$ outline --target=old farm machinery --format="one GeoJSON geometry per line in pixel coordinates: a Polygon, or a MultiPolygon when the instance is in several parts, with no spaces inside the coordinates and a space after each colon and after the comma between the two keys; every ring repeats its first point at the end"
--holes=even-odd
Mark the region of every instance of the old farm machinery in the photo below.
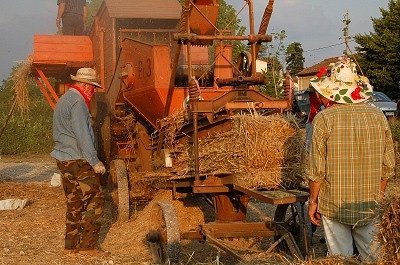
{"type": "Polygon", "coordinates": [[[300,257],[308,252],[309,233],[305,218],[304,207],[309,193],[296,189],[286,190],[263,190],[251,189],[235,182],[235,172],[214,172],[207,175],[200,171],[199,142],[209,136],[231,130],[233,116],[238,113],[247,113],[251,110],[266,115],[285,112],[291,109],[292,95],[290,79],[285,80],[285,97],[279,100],[260,93],[257,86],[265,83],[264,77],[256,73],[256,59],[261,43],[271,41],[271,37],[266,32],[274,1],[270,0],[266,7],[259,31],[255,32],[252,0],[245,0],[242,10],[247,8],[249,19],[249,34],[237,36],[227,28],[220,28],[217,22],[220,4],[218,0],[186,0],[181,6],[176,0],[131,1],[105,0],[98,11],[90,36],[35,36],[32,70],[43,93],[52,107],[65,89],[68,76],[80,67],[89,66],[96,68],[104,89],[96,95],[95,105],[91,106],[99,139],[100,153],[109,166],[110,178],[109,184],[113,189],[113,196],[118,208],[118,219],[129,220],[130,206],[138,202],[151,200],[156,190],[160,188],[170,189],[176,198],[180,193],[205,196],[215,209],[215,221],[200,225],[192,231],[180,232],[172,205],[164,202],[158,202],[160,225],[147,235],[153,254],[158,263],[177,262],[180,240],[188,239],[208,242],[240,259],[239,255],[220,240],[226,238],[271,237],[275,239],[271,249],[283,240],[292,254],[300,257]],[[186,172],[177,176],[173,151],[166,144],[167,133],[164,129],[167,118],[182,112],[184,122],[176,131],[173,140],[191,147],[186,172]],[[273,220],[268,222],[245,222],[247,207],[250,197],[277,206],[273,220]],[[235,40],[247,42],[249,50],[241,54],[234,64],[232,57],[232,44],[235,40]],[[48,80],[48,75],[62,81],[55,90],[48,80]]]}

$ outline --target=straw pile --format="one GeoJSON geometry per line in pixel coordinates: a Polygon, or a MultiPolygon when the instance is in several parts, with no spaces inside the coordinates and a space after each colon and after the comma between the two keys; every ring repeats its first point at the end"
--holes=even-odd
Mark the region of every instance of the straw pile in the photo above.
{"type": "MultiPolygon", "coordinates": [[[[256,113],[251,115],[236,115],[232,117],[232,130],[214,134],[199,140],[199,152],[200,174],[208,175],[222,173],[235,173],[237,184],[250,188],[271,188],[295,186],[301,182],[304,174],[304,166],[302,162],[304,158],[305,142],[304,132],[299,129],[293,117],[278,114],[263,116],[256,113]]],[[[170,150],[174,150],[174,169],[178,175],[183,176],[193,171],[191,144],[178,145],[172,141],[172,132],[168,141],[170,150]]],[[[178,131],[180,126],[172,126],[172,130],[178,131]]]]}
{"type": "Polygon", "coordinates": [[[296,263],[294,264],[299,265],[355,265],[360,264],[359,260],[355,257],[351,257],[331,256],[327,256],[329,257],[319,258],[308,258],[307,260],[296,263]]]}
{"type": "Polygon", "coordinates": [[[381,204],[380,208],[381,214],[381,221],[379,227],[378,239],[381,245],[381,253],[380,264],[400,264],[400,197],[398,193],[392,195],[385,198],[381,204]]]}
{"type": "Polygon", "coordinates": [[[19,110],[22,117],[24,117],[28,114],[29,110],[29,102],[28,87],[31,79],[30,75],[32,64],[32,59],[33,58],[29,57],[24,61],[15,69],[11,75],[11,79],[13,82],[13,86],[15,97],[16,102],[19,110]]]}

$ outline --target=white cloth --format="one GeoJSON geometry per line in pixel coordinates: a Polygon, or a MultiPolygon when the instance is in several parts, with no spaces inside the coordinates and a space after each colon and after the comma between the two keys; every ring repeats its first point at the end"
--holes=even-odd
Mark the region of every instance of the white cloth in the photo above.
{"type": "Polygon", "coordinates": [[[328,251],[328,255],[354,256],[353,240],[356,247],[363,261],[375,261],[379,250],[379,243],[375,240],[375,236],[378,231],[377,221],[371,221],[369,224],[361,226],[356,226],[348,225],[333,221],[323,216],[322,217],[323,226],[325,234],[328,251]]]}
{"type": "Polygon", "coordinates": [[[6,199],[4,200],[0,200],[0,210],[10,210],[23,209],[28,201],[28,199],[6,199]]]}
{"type": "Polygon", "coordinates": [[[53,187],[60,187],[61,185],[61,175],[57,173],[54,173],[51,180],[50,185],[53,187]]]}

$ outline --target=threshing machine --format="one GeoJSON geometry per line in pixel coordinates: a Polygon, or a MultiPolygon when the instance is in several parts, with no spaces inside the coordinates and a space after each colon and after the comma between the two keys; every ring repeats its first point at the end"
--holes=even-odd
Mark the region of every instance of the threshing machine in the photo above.
{"type": "Polygon", "coordinates": [[[116,0],[104,0],[96,16],[89,36],[48,36],[38,35],[34,37],[33,73],[41,90],[52,107],[65,90],[69,75],[74,73],[79,67],[90,66],[97,70],[103,89],[98,93],[91,107],[99,140],[101,156],[109,167],[110,177],[109,185],[114,188],[113,196],[118,208],[118,219],[129,220],[131,204],[151,199],[157,187],[152,184],[163,178],[163,187],[171,189],[175,198],[181,192],[210,197],[215,209],[215,221],[200,226],[192,231],[180,233],[171,204],[159,203],[163,222],[157,230],[150,233],[148,238],[154,255],[159,262],[177,262],[180,239],[189,239],[209,242],[239,258],[237,254],[222,242],[220,238],[251,237],[274,237],[279,241],[285,241],[293,254],[300,256],[308,251],[309,236],[305,222],[304,205],[309,195],[299,190],[280,191],[280,197],[273,191],[259,191],[246,188],[236,184],[232,173],[204,175],[199,172],[199,140],[208,135],[229,130],[233,114],[253,109],[266,115],[290,111],[292,102],[291,80],[285,80],[285,99],[275,99],[259,92],[258,86],[264,84],[264,76],[256,73],[256,59],[261,43],[272,41],[266,33],[274,1],[270,0],[265,10],[258,33],[255,29],[253,0],[245,0],[241,9],[248,13],[249,26],[247,35],[236,35],[229,25],[221,27],[218,21],[220,5],[219,0],[184,0],[181,6],[177,0],[128,1],[116,0]],[[183,110],[186,124],[176,133],[176,141],[188,141],[192,146],[190,169],[185,176],[178,179],[174,178],[174,162],[164,144],[166,135],[162,130],[164,118],[183,110]],[[247,205],[250,197],[277,206],[273,222],[245,222],[247,205]],[[246,42],[249,51],[242,52],[234,63],[232,42],[246,42]],[[53,88],[47,77],[54,77],[61,81],[57,88],[53,88]]]}

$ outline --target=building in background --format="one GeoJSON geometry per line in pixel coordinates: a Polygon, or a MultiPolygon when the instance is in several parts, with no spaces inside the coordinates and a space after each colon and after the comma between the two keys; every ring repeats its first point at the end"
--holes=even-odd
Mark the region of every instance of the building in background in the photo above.
{"type": "Polygon", "coordinates": [[[328,58],[310,67],[304,69],[300,72],[298,73],[297,77],[298,91],[302,91],[306,90],[309,86],[310,82],[311,77],[312,78],[320,71],[321,67],[328,67],[329,64],[337,62],[337,58],[341,56],[337,56],[335,57],[328,58]]]}

